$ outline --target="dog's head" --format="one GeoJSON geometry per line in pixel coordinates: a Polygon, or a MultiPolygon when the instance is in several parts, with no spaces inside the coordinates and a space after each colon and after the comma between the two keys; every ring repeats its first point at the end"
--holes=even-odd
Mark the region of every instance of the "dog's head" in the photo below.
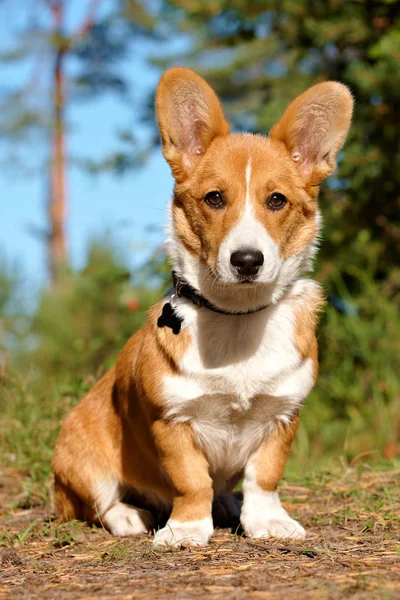
{"type": "Polygon", "coordinates": [[[225,308],[235,310],[250,309],[278,299],[286,288],[300,273],[308,268],[315,251],[320,223],[317,202],[319,184],[336,168],[336,156],[344,141],[350,124],[353,102],[350,91],[338,82],[327,82],[316,85],[295,99],[267,137],[249,134],[232,134],[215,93],[201,77],[186,68],[172,68],[162,76],[157,91],[156,106],[164,156],[171,167],[175,182],[172,210],[171,254],[176,270],[211,301],[225,308]]]}

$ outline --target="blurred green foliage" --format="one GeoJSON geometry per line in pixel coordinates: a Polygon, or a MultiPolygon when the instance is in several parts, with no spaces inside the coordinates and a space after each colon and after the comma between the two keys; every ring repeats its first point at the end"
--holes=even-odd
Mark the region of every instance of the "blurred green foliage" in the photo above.
{"type": "Polygon", "coordinates": [[[19,294],[21,282],[18,267],[14,265],[10,266],[4,259],[0,257],[0,380],[6,370],[6,366],[9,360],[9,355],[16,349],[18,344],[24,337],[26,333],[26,321],[20,294],[19,294]]]}
{"type": "Polygon", "coordinates": [[[112,365],[127,339],[143,324],[148,307],[159,299],[162,282],[158,281],[151,287],[146,286],[140,273],[136,274],[134,279],[143,282],[138,286],[133,285],[130,274],[119,251],[109,241],[96,241],[90,247],[87,266],[81,271],[71,273],[57,290],[44,290],[37,310],[33,316],[31,324],[31,334],[35,348],[31,353],[31,359],[39,373],[45,373],[60,380],[83,379],[89,375],[100,375],[112,365]]]}

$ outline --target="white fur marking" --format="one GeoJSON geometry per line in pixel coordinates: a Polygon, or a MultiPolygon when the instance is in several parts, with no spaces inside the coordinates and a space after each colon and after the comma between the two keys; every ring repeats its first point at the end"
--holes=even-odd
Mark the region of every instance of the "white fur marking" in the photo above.
{"type": "Polygon", "coordinates": [[[237,282],[237,273],[235,268],[231,264],[230,259],[233,252],[245,248],[253,248],[262,252],[264,256],[264,264],[260,269],[257,278],[257,284],[264,283],[270,283],[276,280],[282,265],[282,260],[280,256],[278,244],[274,241],[263,224],[254,217],[252,207],[250,204],[243,217],[230,231],[220,245],[217,262],[219,275],[225,283],[233,283],[237,282]]]}
{"type": "Polygon", "coordinates": [[[243,483],[243,489],[244,497],[241,515],[241,521],[247,537],[258,538],[274,537],[281,538],[306,538],[306,533],[303,527],[296,521],[289,516],[286,510],[282,506],[277,491],[272,492],[264,491],[258,486],[257,481],[255,468],[251,460],[246,467],[245,476],[243,483]]]}
{"type": "Polygon", "coordinates": [[[288,422],[313,387],[313,364],[310,359],[302,360],[295,346],[296,314],[303,302],[314,295],[317,284],[309,280],[299,280],[293,285],[279,304],[252,315],[238,317],[219,315],[205,309],[200,311],[189,302],[179,298],[176,310],[182,317],[192,340],[179,365],[180,375],[166,376],[163,380],[167,417],[175,421],[187,421],[191,423],[199,443],[207,455],[216,488],[227,479],[244,468],[249,458],[272,431],[278,421],[288,422]]]}
{"type": "Polygon", "coordinates": [[[278,382],[277,383],[273,391],[274,396],[282,398],[284,397],[291,398],[293,403],[301,403],[308,395],[311,391],[314,384],[314,367],[312,359],[305,359],[297,369],[278,382]]]}
{"type": "Polygon", "coordinates": [[[163,545],[179,547],[180,546],[202,546],[207,544],[213,533],[213,524],[211,516],[200,520],[184,522],[180,522],[176,520],[169,519],[165,527],[156,532],[154,539],[154,545],[163,545]]]}
{"type": "Polygon", "coordinates": [[[114,536],[132,536],[148,532],[151,528],[153,520],[151,515],[149,512],[142,509],[137,509],[126,504],[119,502],[113,506],[103,515],[101,519],[104,524],[114,536]]]}
{"type": "Polygon", "coordinates": [[[250,183],[252,170],[251,163],[251,158],[249,157],[246,167],[246,211],[250,211],[248,210],[251,209],[250,198],[250,183]]]}
{"type": "Polygon", "coordinates": [[[120,487],[118,481],[114,479],[104,479],[97,483],[95,492],[94,496],[95,500],[95,506],[97,515],[101,517],[110,507],[120,500],[120,487]]]}

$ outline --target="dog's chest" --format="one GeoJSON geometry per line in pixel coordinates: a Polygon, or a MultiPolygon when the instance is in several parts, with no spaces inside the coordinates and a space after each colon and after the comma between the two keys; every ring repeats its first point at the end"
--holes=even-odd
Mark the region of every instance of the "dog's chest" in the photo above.
{"type": "Polygon", "coordinates": [[[189,329],[192,343],[180,361],[180,374],[166,377],[164,381],[164,390],[168,417],[178,421],[190,421],[201,445],[205,451],[213,472],[227,478],[243,468],[251,454],[269,434],[278,421],[288,421],[293,413],[308,394],[313,384],[313,366],[310,360],[302,360],[295,346],[295,316],[293,306],[287,303],[258,314],[241,317],[215,315],[205,310],[200,312],[186,305],[182,311],[185,324],[189,329]]]}

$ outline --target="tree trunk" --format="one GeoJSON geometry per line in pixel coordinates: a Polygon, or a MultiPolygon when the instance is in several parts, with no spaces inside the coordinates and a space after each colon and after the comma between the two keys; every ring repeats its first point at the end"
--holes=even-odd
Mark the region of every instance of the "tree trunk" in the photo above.
{"type": "MultiPolygon", "coordinates": [[[[68,260],[66,236],[65,230],[66,226],[66,210],[67,200],[66,177],[65,130],[64,114],[65,100],[63,61],[65,54],[65,48],[59,47],[56,54],[53,76],[53,112],[54,116],[53,133],[51,142],[50,175],[50,183],[48,209],[50,228],[48,251],[51,286],[56,286],[59,282],[63,272],[68,267],[68,260]]],[[[60,40],[62,39],[63,25],[63,18],[62,3],[58,2],[54,7],[55,29],[60,40]]]]}

